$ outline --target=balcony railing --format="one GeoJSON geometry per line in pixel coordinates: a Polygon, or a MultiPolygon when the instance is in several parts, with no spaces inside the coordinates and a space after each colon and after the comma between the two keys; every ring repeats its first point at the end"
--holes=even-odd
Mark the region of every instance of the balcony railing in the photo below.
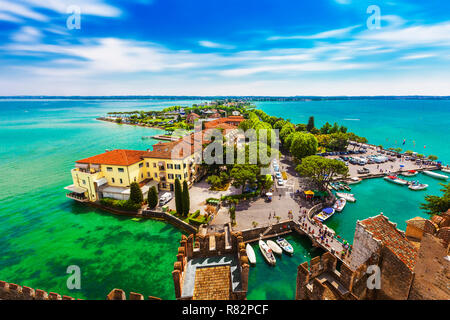
{"type": "Polygon", "coordinates": [[[67,197],[74,200],[81,202],[87,202],[90,200],[88,199],[83,195],[82,195],[72,192],[73,193],[66,194],[66,198],[67,197]]]}

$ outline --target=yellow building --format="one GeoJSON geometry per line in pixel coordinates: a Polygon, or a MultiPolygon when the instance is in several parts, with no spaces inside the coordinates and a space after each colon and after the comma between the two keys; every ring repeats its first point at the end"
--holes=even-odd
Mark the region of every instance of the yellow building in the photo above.
{"type": "Polygon", "coordinates": [[[71,191],[66,197],[83,202],[94,202],[104,198],[110,198],[122,200],[130,199],[130,183],[135,182],[139,183],[145,200],[151,186],[155,185],[160,190],[174,191],[174,179],[178,178],[182,183],[185,179],[190,187],[196,179],[199,167],[194,163],[194,158],[202,149],[201,143],[194,143],[193,135],[189,138],[172,142],[155,144],[152,151],[121,150],[121,149],[109,151],[92,157],[76,161],[75,168],[71,170],[73,183],[64,189],[71,191]]]}

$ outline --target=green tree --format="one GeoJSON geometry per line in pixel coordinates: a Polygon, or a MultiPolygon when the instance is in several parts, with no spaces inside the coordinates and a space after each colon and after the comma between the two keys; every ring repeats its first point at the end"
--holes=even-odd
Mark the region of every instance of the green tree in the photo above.
{"type": "Polygon", "coordinates": [[[322,157],[314,155],[306,157],[302,160],[301,164],[296,167],[296,170],[300,175],[311,178],[314,181],[320,186],[322,190],[326,190],[329,183],[337,176],[342,176],[346,177],[348,174],[348,167],[341,161],[336,160],[322,157]]]}
{"type": "Polygon", "coordinates": [[[176,212],[180,215],[184,214],[183,213],[183,206],[182,189],[181,184],[179,179],[176,179],[175,182],[175,198],[176,212]]]}
{"type": "Polygon", "coordinates": [[[213,188],[217,188],[221,186],[222,184],[222,182],[219,176],[215,175],[210,175],[206,180],[206,182],[212,186],[213,188]]]}
{"type": "Polygon", "coordinates": [[[154,209],[157,206],[158,202],[158,193],[155,186],[152,186],[149,191],[148,194],[148,198],[147,202],[150,209],[154,209]]]}
{"type": "Polygon", "coordinates": [[[232,223],[235,223],[236,216],[235,214],[236,210],[235,206],[231,206],[233,207],[230,207],[229,212],[230,218],[232,223]]]}
{"type": "Polygon", "coordinates": [[[331,128],[331,124],[328,122],[326,122],[320,129],[321,134],[329,134],[331,128]]]}
{"type": "Polygon", "coordinates": [[[136,182],[132,182],[130,185],[130,196],[129,200],[134,203],[137,204],[141,204],[143,201],[143,195],[138,183],[136,182]]]}
{"type": "Polygon", "coordinates": [[[430,214],[435,214],[440,215],[440,214],[445,212],[450,209],[450,183],[446,185],[442,184],[439,184],[445,188],[439,190],[444,193],[441,197],[432,195],[427,195],[425,198],[426,203],[421,204],[421,209],[425,210],[430,214]]]}
{"type": "Polygon", "coordinates": [[[292,138],[290,149],[291,154],[297,158],[297,159],[301,159],[308,156],[313,155],[317,153],[318,143],[317,139],[314,135],[310,133],[300,132],[296,132],[292,138]]]}
{"type": "Polygon", "coordinates": [[[314,117],[312,116],[310,117],[309,118],[306,128],[308,132],[311,132],[315,126],[314,117]]]}
{"type": "Polygon", "coordinates": [[[183,182],[183,191],[182,204],[182,208],[184,216],[188,216],[190,208],[190,198],[188,186],[186,179],[183,182]]]}
{"type": "Polygon", "coordinates": [[[286,123],[282,128],[280,131],[279,135],[282,142],[284,143],[286,138],[292,133],[295,132],[295,126],[291,123],[286,123]]]}
{"type": "Polygon", "coordinates": [[[429,154],[428,159],[434,161],[438,159],[438,157],[434,155],[430,155],[429,154]]]}
{"type": "Polygon", "coordinates": [[[242,194],[246,183],[251,183],[249,184],[254,185],[256,180],[257,180],[258,174],[260,170],[257,165],[243,164],[236,164],[230,172],[230,176],[233,180],[232,185],[237,188],[242,187],[242,194]]]}

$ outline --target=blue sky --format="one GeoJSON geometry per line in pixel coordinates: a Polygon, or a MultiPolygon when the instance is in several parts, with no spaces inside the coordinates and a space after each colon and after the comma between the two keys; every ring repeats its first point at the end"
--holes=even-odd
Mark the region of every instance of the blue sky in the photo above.
{"type": "Polygon", "coordinates": [[[0,95],[287,95],[450,95],[450,2],[434,0],[385,0],[381,1],[345,0],[114,0],[0,0],[0,95]],[[81,29],[67,29],[66,22],[70,15],[67,11],[72,4],[81,10],[81,29]],[[368,28],[367,21],[372,15],[366,11],[370,5],[377,5],[381,13],[380,29],[368,28]]]}

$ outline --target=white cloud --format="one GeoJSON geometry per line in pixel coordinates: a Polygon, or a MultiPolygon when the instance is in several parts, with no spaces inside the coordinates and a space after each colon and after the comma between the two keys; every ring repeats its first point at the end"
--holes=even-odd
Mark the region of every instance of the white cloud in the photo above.
{"type": "Polygon", "coordinates": [[[351,0],[335,0],[335,2],[339,3],[337,4],[342,4],[346,5],[351,3],[351,0]]]}
{"type": "Polygon", "coordinates": [[[39,21],[47,21],[48,19],[47,17],[43,15],[32,10],[26,6],[19,4],[15,1],[9,1],[4,0],[0,1],[0,13],[9,15],[15,17],[21,17],[39,21]]]}
{"type": "Polygon", "coordinates": [[[1,21],[5,21],[17,23],[23,22],[24,21],[17,17],[4,12],[0,12],[0,19],[1,21]]]}
{"type": "Polygon", "coordinates": [[[80,7],[82,14],[106,17],[117,17],[121,15],[121,10],[115,7],[105,3],[105,1],[101,0],[39,0],[23,0],[33,6],[47,9],[52,10],[61,14],[67,14],[67,8],[73,5],[80,7]]]}
{"type": "Polygon", "coordinates": [[[32,42],[35,43],[39,42],[42,36],[41,32],[37,29],[33,27],[32,27],[27,26],[23,27],[12,35],[12,39],[16,42],[24,43],[28,43],[32,42]]]}
{"type": "Polygon", "coordinates": [[[233,46],[227,45],[218,43],[205,40],[201,41],[199,41],[198,44],[203,47],[209,48],[226,49],[232,49],[235,47],[233,46]]]}
{"type": "Polygon", "coordinates": [[[436,56],[433,54],[414,54],[412,55],[407,55],[402,57],[401,59],[406,60],[413,60],[422,59],[434,57],[436,56]]]}
{"type": "Polygon", "coordinates": [[[305,35],[283,36],[273,36],[268,38],[268,40],[274,41],[275,40],[285,40],[306,39],[304,40],[312,39],[310,40],[319,39],[335,38],[340,37],[346,35],[355,29],[361,26],[362,25],[354,25],[356,26],[345,27],[347,28],[336,29],[318,33],[311,35],[305,35]]]}

